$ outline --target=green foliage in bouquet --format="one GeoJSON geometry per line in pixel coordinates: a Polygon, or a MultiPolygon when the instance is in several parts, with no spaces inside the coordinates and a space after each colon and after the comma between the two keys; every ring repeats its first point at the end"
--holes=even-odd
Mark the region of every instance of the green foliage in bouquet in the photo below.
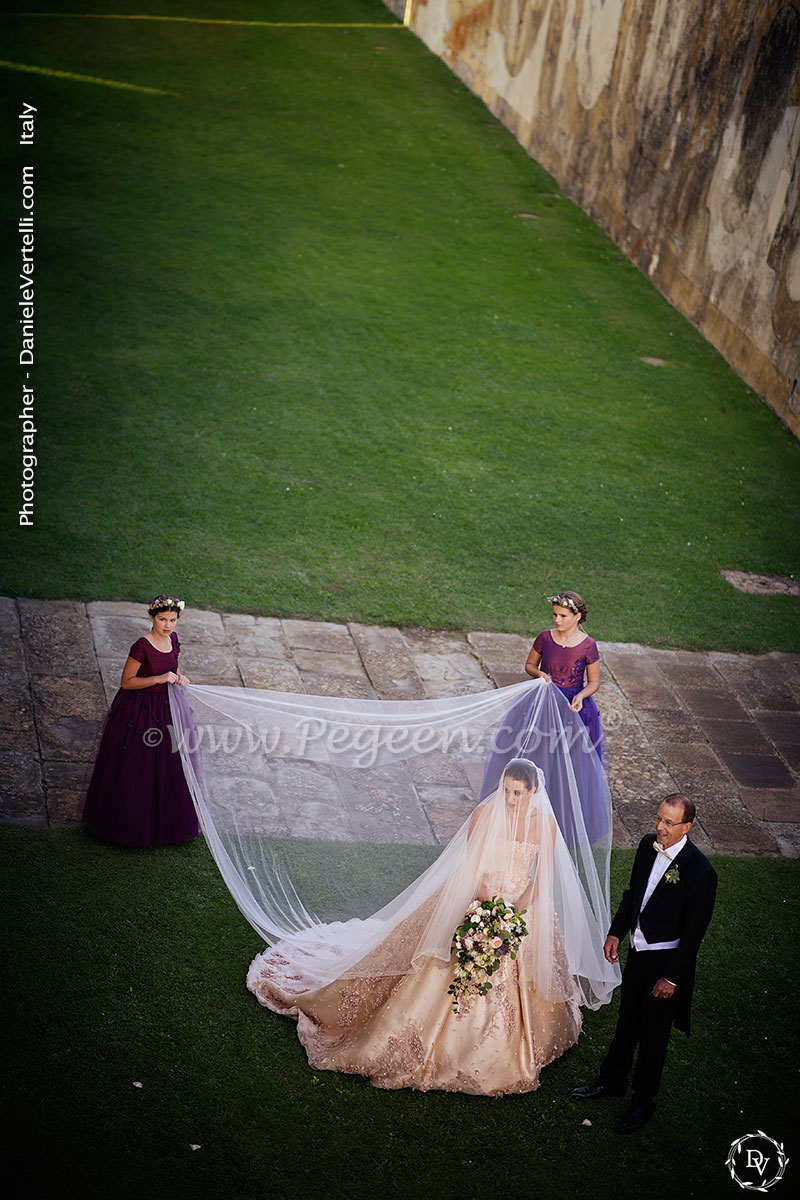
{"type": "Polygon", "coordinates": [[[500,966],[505,954],[515,960],[518,947],[527,930],[523,915],[525,911],[505,902],[502,897],[473,900],[467,910],[464,921],[454,932],[451,948],[456,957],[453,982],[447,991],[453,996],[452,1009],[457,1014],[460,998],[470,994],[485,995],[492,987],[491,976],[500,966]]]}

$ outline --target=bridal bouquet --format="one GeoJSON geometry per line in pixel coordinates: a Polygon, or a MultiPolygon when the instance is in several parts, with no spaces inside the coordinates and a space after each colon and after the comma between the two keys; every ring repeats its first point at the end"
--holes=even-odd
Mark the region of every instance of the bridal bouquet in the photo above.
{"type": "Polygon", "coordinates": [[[460,997],[471,994],[485,995],[492,986],[490,976],[501,966],[501,958],[508,953],[515,960],[517,948],[528,930],[523,915],[525,911],[505,902],[501,897],[473,900],[466,911],[464,922],[454,932],[451,948],[456,957],[453,982],[447,991],[453,996],[452,1009],[457,1014],[460,997]]]}

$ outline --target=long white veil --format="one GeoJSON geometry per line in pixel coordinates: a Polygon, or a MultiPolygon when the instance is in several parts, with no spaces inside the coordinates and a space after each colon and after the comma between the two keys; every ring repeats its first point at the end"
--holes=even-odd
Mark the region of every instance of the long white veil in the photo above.
{"type": "Polygon", "coordinates": [[[472,695],[429,701],[386,701],[330,698],[222,687],[170,688],[173,748],[179,752],[206,840],[237,905],[256,931],[270,944],[286,943],[303,966],[303,987],[318,987],[340,977],[405,974],[423,956],[449,959],[451,934],[474,895],[476,876],[502,841],[498,814],[497,762],[520,752],[540,768],[540,784],[532,810],[541,831],[545,813],[556,815],[546,857],[540,859],[571,974],[581,1003],[594,1008],[608,1001],[620,973],[604,961],[602,946],[609,922],[610,795],[606,776],[582,722],[554,686],[538,680],[472,695]],[[482,794],[488,817],[477,822],[473,814],[482,794]],[[431,912],[420,939],[419,911],[431,912]],[[416,931],[412,947],[401,934],[412,926],[416,931]]]}

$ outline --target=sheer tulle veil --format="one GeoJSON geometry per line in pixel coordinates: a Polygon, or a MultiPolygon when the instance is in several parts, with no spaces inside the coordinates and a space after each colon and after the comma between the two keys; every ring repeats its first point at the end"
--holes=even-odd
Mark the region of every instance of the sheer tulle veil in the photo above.
{"type": "Polygon", "coordinates": [[[170,688],[173,749],[179,751],[206,840],[234,900],[255,930],[273,947],[281,943],[298,967],[298,991],[309,991],[338,979],[405,974],[427,957],[448,961],[452,935],[467,907],[491,878],[503,877],[503,863],[523,840],[538,847],[531,875],[529,931],[520,951],[539,994],[555,1001],[574,996],[593,1009],[608,1001],[620,972],[605,961],[602,948],[609,922],[610,796],[606,777],[585,728],[554,686],[539,680],[452,699],[407,702],[330,698],[221,687],[170,688]],[[501,777],[483,798],[485,764],[517,753],[536,764],[536,783],[521,812],[508,806],[501,777]],[[557,938],[563,946],[571,981],[564,982],[554,964],[557,938]],[[522,710],[526,719],[519,729],[507,717],[522,710]],[[462,822],[443,849],[440,842],[461,816],[462,822]]]}

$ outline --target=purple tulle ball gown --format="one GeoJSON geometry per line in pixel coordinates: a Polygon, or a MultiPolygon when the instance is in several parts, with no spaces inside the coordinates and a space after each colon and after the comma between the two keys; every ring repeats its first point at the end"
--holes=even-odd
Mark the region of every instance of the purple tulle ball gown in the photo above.
{"type": "MultiPolygon", "coordinates": [[[[518,755],[536,757],[536,746],[541,738],[548,736],[548,731],[533,726],[531,718],[534,702],[533,698],[523,697],[506,714],[502,739],[498,739],[487,760],[481,793],[482,799],[492,793],[498,785],[504,769],[510,759],[518,755]]],[[[568,704],[584,687],[586,666],[600,660],[596,642],[587,635],[577,646],[560,646],[553,638],[550,630],[543,630],[534,641],[533,648],[541,655],[540,670],[548,674],[568,704]]],[[[588,734],[587,749],[596,755],[607,770],[607,751],[601,719],[594,697],[584,698],[580,713],[563,712],[564,724],[581,722],[588,734]]],[[[606,835],[610,818],[607,808],[586,801],[583,813],[588,836],[592,843],[602,840],[606,835]]],[[[570,845],[570,831],[561,821],[556,803],[556,815],[566,840],[570,845]]],[[[592,788],[578,787],[582,797],[589,794],[592,788]]]]}
{"type": "MultiPolygon", "coordinates": [[[[120,689],[115,696],[101,728],[94,764],[84,796],[82,820],[93,835],[122,845],[142,847],[191,841],[198,834],[198,821],[184,775],[180,755],[172,749],[169,686],[176,687],[179,702],[186,704],[178,686],[161,683],[142,689],[120,689]]],[[[170,634],[171,648],[167,653],[157,650],[145,636],[130,647],[129,655],[140,663],[136,677],[149,677],[178,671],[179,640],[174,632],[170,634]]]]}

